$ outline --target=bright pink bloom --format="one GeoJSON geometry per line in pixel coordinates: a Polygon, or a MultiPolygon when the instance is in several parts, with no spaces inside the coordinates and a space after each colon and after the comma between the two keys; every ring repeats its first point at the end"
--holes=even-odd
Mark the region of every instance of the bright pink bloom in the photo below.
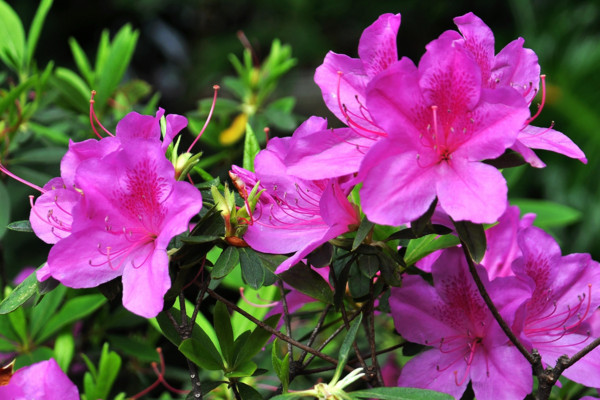
{"type": "Polygon", "coordinates": [[[162,310],[164,294],[170,286],[168,266],[167,246],[172,237],[187,230],[189,220],[199,212],[202,204],[200,192],[187,182],[175,182],[173,166],[165,157],[159,141],[136,140],[100,159],[91,158],[81,163],[77,169],[75,184],[84,194],[84,199],[73,210],[72,234],[54,245],[50,252],[47,267],[50,275],[67,286],[77,288],[93,287],[119,276],[123,277],[123,304],[128,310],[145,317],[154,317],[162,310]]]}
{"type": "MultiPolygon", "coordinates": [[[[594,312],[600,305],[600,264],[592,260],[589,254],[572,254],[562,257],[560,248],[551,236],[536,227],[531,227],[520,232],[518,241],[523,256],[513,263],[513,271],[518,278],[530,285],[533,292],[531,298],[526,304],[519,322],[523,324],[521,339],[530,347],[538,350],[544,363],[554,367],[559,356],[565,355],[572,356],[596,338],[600,333],[593,326],[592,319],[594,312]]],[[[600,349],[596,349],[563,372],[570,379],[589,387],[600,387],[600,349]]]]}
{"type": "Polygon", "coordinates": [[[441,207],[453,220],[467,220],[477,223],[495,222],[504,212],[507,202],[507,189],[505,180],[497,169],[480,161],[498,157],[513,144],[529,113],[527,106],[521,95],[511,88],[486,89],[481,83],[481,69],[466,49],[443,36],[427,45],[427,51],[417,67],[409,60],[404,58],[380,74],[371,82],[367,95],[367,105],[378,124],[387,132],[388,136],[378,141],[370,150],[362,162],[359,177],[365,179],[361,194],[363,209],[369,220],[380,224],[399,225],[414,220],[424,213],[437,196],[441,207]]]}
{"type": "MultiPolygon", "coordinates": [[[[536,54],[532,50],[523,47],[524,39],[519,38],[511,42],[495,55],[493,34],[489,27],[480,19],[472,13],[453,19],[463,36],[454,31],[447,31],[442,35],[462,41],[481,68],[482,74],[482,85],[487,88],[512,87],[523,96],[527,103],[531,103],[538,92],[540,81],[540,68],[536,54]]],[[[534,167],[544,167],[545,165],[531,149],[540,149],[552,151],[574,158],[586,163],[585,155],[570,139],[563,134],[550,128],[540,128],[529,125],[537,115],[528,120],[518,135],[517,140],[511,148],[519,153],[534,167]]],[[[542,87],[542,96],[546,96],[542,87]]]]}
{"type": "Polygon", "coordinates": [[[14,373],[10,380],[9,384],[5,386],[0,386],[0,398],[10,400],[30,400],[34,399],[53,400],[79,400],[80,396],[77,388],[60,368],[54,358],[46,361],[42,361],[32,365],[21,368],[14,373]]]}
{"type": "MultiPolygon", "coordinates": [[[[489,311],[480,295],[470,274],[462,250],[458,248],[452,248],[443,252],[432,268],[434,286],[430,286],[424,279],[418,276],[404,276],[402,288],[393,288],[389,301],[396,328],[406,340],[432,347],[409,361],[403,368],[398,382],[399,386],[415,387],[440,391],[448,393],[456,398],[460,398],[470,380],[477,399],[513,399],[524,398],[532,389],[531,367],[519,351],[511,344],[489,311]]],[[[485,269],[477,265],[478,272],[487,290],[503,317],[511,325],[516,311],[529,297],[531,293],[527,286],[514,277],[499,278],[488,283],[485,269]]]]}
{"type": "MultiPolygon", "coordinates": [[[[260,152],[255,159],[255,174],[235,166],[232,171],[251,188],[258,180],[265,191],[261,195],[252,220],[243,239],[255,250],[267,253],[282,254],[296,252],[293,256],[281,264],[275,272],[280,273],[288,269],[322,244],[350,230],[349,226],[358,224],[360,220],[357,212],[347,199],[348,191],[342,190],[340,179],[312,180],[304,180],[286,174],[283,160],[291,150],[290,144],[293,138],[271,138],[266,149],[260,152]]],[[[297,129],[293,136],[303,135],[312,131],[311,127],[318,125],[325,126],[326,121],[320,118],[312,117],[297,129]]]]}
{"type": "Polygon", "coordinates": [[[369,82],[376,76],[398,60],[396,38],[401,19],[400,14],[383,14],[371,25],[365,29],[360,39],[358,50],[359,58],[351,58],[345,55],[328,52],[322,65],[317,68],[315,74],[315,81],[321,89],[326,106],[349,128],[329,130],[325,127],[320,130],[315,130],[309,135],[295,138],[292,142],[293,151],[286,156],[285,163],[288,167],[288,173],[306,179],[321,179],[341,176],[357,172],[365,153],[378,140],[386,135],[384,131],[374,123],[366,107],[366,89],[369,82]]]}

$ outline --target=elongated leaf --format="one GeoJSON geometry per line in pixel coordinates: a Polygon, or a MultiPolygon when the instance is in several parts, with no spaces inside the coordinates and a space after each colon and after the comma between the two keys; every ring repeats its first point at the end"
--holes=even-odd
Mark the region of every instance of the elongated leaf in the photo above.
{"type": "Polygon", "coordinates": [[[358,315],[358,316],[351,324],[345,337],[340,348],[338,359],[338,364],[331,382],[332,385],[338,381],[349,358],[350,351],[355,340],[358,329],[362,320],[362,313],[358,315]]]}
{"type": "Polygon", "coordinates": [[[530,199],[511,199],[510,203],[517,206],[520,208],[521,214],[532,213],[536,214],[534,225],[538,226],[543,229],[560,226],[565,226],[574,223],[581,219],[582,213],[578,210],[572,208],[568,206],[546,200],[530,199]]]}
{"type": "Polygon", "coordinates": [[[254,160],[256,156],[260,150],[260,147],[255,133],[250,125],[251,124],[246,124],[246,130],[244,146],[243,157],[243,168],[248,170],[254,172],[254,160]]]}
{"type": "Polygon", "coordinates": [[[384,400],[452,400],[453,397],[445,393],[436,392],[431,390],[399,387],[380,387],[376,388],[373,388],[356,391],[348,393],[350,395],[359,398],[368,398],[384,400]]]}
{"type": "Polygon", "coordinates": [[[33,337],[36,337],[40,330],[45,326],[49,319],[53,316],[60,304],[63,300],[67,290],[66,286],[60,285],[57,289],[45,295],[31,311],[31,325],[30,332],[33,337]]]}
{"type": "Polygon", "coordinates": [[[480,262],[482,260],[487,248],[487,242],[484,228],[482,224],[477,224],[467,221],[455,221],[454,224],[459,237],[466,246],[471,256],[476,262],[480,262]]]}
{"type": "Polygon", "coordinates": [[[412,265],[425,256],[437,250],[458,245],[460,243],[458,238],[453,235],[448,235],[440,236],[436,234],[430,234],[417,239],[411,240],[407,248],[405,259],[406,265],[408,266],[412,265]]]}
{"type": "Polygon", "coordinates": [[[88,295],[79,296],[69,300],[47,323],[36,340],[37,344],[43,342],[49,338],[66,325],[76,321],[92,313],[106,302],[106,298],[100,294],[92,294],[88,295]]]}
{"type": "Polygon", "coordinates": [[[237,385],[240,396],[242,400],[263,400],[263,399],[262,395],[251,386],[248,385],[238,381],[237,385]]]}
{"type": "MultiPolygon", "coordinates": [[[[247,340],[245,345],[240,352],[236,356],[235,364],[242,363],[250,360],[261,351],[271,337],[271,333],[262,328],[257,326],[253,331],[247,340]]],[[[272,328],[275,328],[280,318],[280,314],[269,316],[269,318],[264,323],[272,328]]]]}
{"type": "Polygon", "coordinates": [[[59,164],[66,152],[66,148],[52,147],[46,147],[42,148],[35,149],[20,153],[16,157],[11,160],[12,164],[34,163],[43,164],[48,164],[52,165],[59,164]]]}
{"type": "Polygon", "coordinates": [[[75,352],[75,343],[72,332],[68,332],[60,335],[56,339],[54,345],[54,357],[62,370],[67,373],[75,352]]]}
{"type": "Polygon", "coordinates": [[[27,56],[25,61],[27,66],[31,64],[37,43],[42,30],[43,25],[46,17],[52,5],[53,0],[42,0],[39,5],[31,25],[28,33],[26,46],[27,50],[27,56]]]}
{"type": "Polygon", "coordinates": [[[7,296],[0,304],[0,314],[5,314],[9,313],[13,311],[24,303],[30,298],[37,293],[38,289],[38,283],[35,272],[28,277],[7,296]]]}
{"type": "Polygon", "coordinates": [[[94,72],[92,71],[90,63],[85,53],[76,40],[76,38],[69,38],[69,43],[74,60],[80,73],[84,78],[88,85],[91,86],[94,84],[94,72]]]}
{"type": "Polygon", "coordinates": [[[226,373],[225,376],[228,378],[238,378],[251,376],[256,371],[257,367],[256,363],[250,361],[246,361],[236,366],[234,370],[226,373]]]}
{"type": "Polygon", "coordinates": [[[108,342],[103,345],[103,346],[98,369],[98,374],[95,383],[93,394],[88,394],[90,399],[107,399],[111,389],[120,369],[122,362],[121,357],[116,353],[109,350],[108,342]]]}
{"type": "Polygon", "coordinates": [[[89,109],[89,101],[91,89],[76,73],[66,68],[57,67],[54,75],[51,79],[51,83],[62,95],[62,99],[75,109],[81,112],[87,112],[89,109]]]}
{"type": "Polygon", "coordinates": [[[29,221],[27,220],[23,220],[21,221],[16,221],[9,224],[8,224],[7,228],[14,231],[21,232],[33,232],[33,230],[29,221]]]}
{"type": "Polygon", "coordinates": [[[0,1],[0,59],[7,65],[17,72],[20,72],[23,65],[25,50],[25,35],[21,21],[18,16],[10,6],[3,1],[0,1]]]}
{"type": "Polygon", "coordinates": [[[279,275],[285,282],[297,290],[313,298],[328,304],[333,304],[333,292],[328,282],[325,281],[316,271],[301,262],[279,275]]]}
{"type": "Polygon", "coordinates": [[[254,251],[248,248],[239,248],[239,256],[243,280],[254,289],[259,289],[263,284],[265,280],[265,269],[263,268],[261,260],[254,251]]]}
{"type": "Polygon", "coordinates": [[[206,336],[206,340],[197,340],[193,338],[184,340],[179,346],[179,350],[190,360],[202,368],[209,370],[224,370],[225,368],[220,354],[212,342],[206,336]]]}
{"type": "Polygon", "coordinates": [[[236,247],[230,246],[225,249],[221,254],[217,260],[214,266],[211,274],[213,279],[220,279],[224,277],[231,272],[231,271],[239,262],[239,254],[236,247]]]}
{"type": "Polygon", "coordinates": [[[0,240],[5,235],[10,219],[11,209],[11,205],[10,198],[3,182],[0,181],[0,205],[1,203],[0,210],[0,240]]]}
{"type": "Polygon", "coordinates": [[[32,76],[15,87],[10,90],[7,95],[3,96],[0,100],[0,113],[2,113],[10,106],[14,105],[15,101],[23,92],[27,90],[36,83],[36,76],[32,76]]]}
{"type": "Polygon", "coordinates": [[[370,222],[365,216],[360,224],[353,242],[352,247],[352,251],[355,251],[360,245],[371,231],[375,223],[370,222]]]}
{"type": "Polygon", "coordinates": [[[233,353],[233,331],[229,313],[225,304],[218,301],[215,307],[213,316],[214,320],[214,326],[221,350],[221,353],[225,359],[228,366],[232,366],[234,354],[233,353]]]}
{"type": "Polygon", "coordinates": [[[125,24],[116,35],[112,43],[108,56],[100,69],[96,69],[97,79],[97,88],[96,86],[97,95],[95,99],[97,107],[101,110],[105,105],[109,97],[110,98],[121,81],[126,70],[130,63],[140,32],[132,30],[130,24],[125,24]]]}

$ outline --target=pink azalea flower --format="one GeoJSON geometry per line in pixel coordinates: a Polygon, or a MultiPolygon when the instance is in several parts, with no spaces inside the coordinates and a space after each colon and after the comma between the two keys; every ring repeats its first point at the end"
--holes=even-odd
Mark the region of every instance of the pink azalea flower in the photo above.
{"type": "Polygon", "coordinates": [[[426,211],[436,196],[442,209],[454,220],[467,220],[477,223],[495,222],[505,210],[507,202],[507,189],[505,180],[497,169],[480,161],[498,157],[515,142],[518,133],[530,113],[521,95],[511,88],[486,89],[481,83],[481,69],[468,51],[443,35],[438,39],[430,43],[417,68],[410,60],[404,58],[380,74],[370,83],[367,95],[367,105],[376,122],[389,134],[372,146],[362,162],[359,177],[365,179],[361,193],[363,209],[369,220],[379,224],[399,225],[416,219],[426,211]]]}
{"type": "Polygon", "coordinates": [[[292,141],[294,150],[287,155],[285,163],[288,167],[288,173],[306,179],[322,179],[341,176],[357,172],[364,155],[375,142],[387,134],[375,124],[365,106],[365,96],[368,83],[376,76],[398,60],[396,38],[401,19],[400,14],[383,14],[371,25],[365,29],[360,39],[358,50],[359,58],[351,58],[345,55],[328,52],[322,65],[317,68],[315,74],[315,81],[321,89],[326,106],[342,121],[349,127],[332,130],[323,129],[315,130],[309,135],[297,137],[292,141]]]}
{"type": "MultiPolygon", "coordinates": [[[[600,305],[600,264],[592,260],[589,254],[574,254],[563,256],[559,247],[551,236],[536,227],[530,227],[520,233],[518,242],[523,256],[512,264],[516,276],[532,288],[533,294],[523,310],[521,339],[530,347],[538,350],[544,363],[554,367],[559,357],[565,354],[570,357],[587,345],[600,334],[593,321],[594,312],[600,305]]],[[[568,378],[584,385],[592,387],[600,387],[600,349],[596,349],[562,373],[568,378]]]]}
{"type": "MultiPolygon", "coordinates": [[[[357,212],[347,199],[348,191],[341,190],[341,179],[313,180],[305,180],[286,174],[283,160],[291,149],[290,145],[292,138],[274,138],[269,141],[266,149],[260,152],[255,159],[255,174],[234,166],[233,171],[247,186],[252,187],[258,180],[264,191],[261,195],[252,220],[243,239],[255,250],[267,253],[282,254],[296,252],[293,256],[281,264],[275,272],[280,273],[288,269],[322,244],[350,230],[349,226],[359,224],[360,220],[357,212]]],[[[293,136],[303,135],[310,132],[312,127],[319,124],[325,127],[326,121],[320,118],[312,117],[297,129],[293,136]]]]}
{"type": "Polygon", "coordinates": [[[202,202],[200,192],[187,182],[175,182],[173,166],[165,157],[159,141],[133,140],[128,145],[101,158],[91,158],[82,162],[77,169],[74,183],[84,194],[84,199],[73,208],[73,219],[71,235],[57,242],[50,251],[47,268],[51,276],[67,286],[75,288],[93,287],[120,276],[123,281],[123,304],[128,310],[145,317],[155,317],[163,308],[163,296],[170,286],[168,266],[167,246],[172,237],[187,230],[189,220],[200,211],[202,202]]]}
{"type": "Polygon", "coordinates": [[[0,386],[0,398],[14,400],[29,400],[33,399],[56,400],[79,400],[80,396],[77,388],[60,368],[54,359],[51,359],[18,369],[11,378],[9,384],[5,386],[0,386]]]}
{"type": "MultiPolygon", "coordinates": [[[[531,367],[519,351],[510,344],[506,336],[494,319],[481,297],[469,272],[462,250],[457,247],[445,251],[433,266],[434,287],[418,276],[404,276],[402,288],[393,288],[389,302],[397,331],[407,340],[432,347],[409,361],[403,368],[398,382],[399,386],[415,387],[441,391],[460,399],[470,380],[477,400],[524,398],[532,389],[531,367]]],[[[478,272],[489,294],[508,323],[512,323],[516,310],[528,299],[531,293],[527,286],[514,277],[499,278],[488,283],[485,269],[478,265],[478,272]]]]}
{"type": "MultiPolygon", "coordinates": [[[[519,38],[511,42],[495,55],[493,34],[489,27],[480,19],[471,12],[453,20],[461,31],[462,37],[456,31],[447,31],[443,35],[457,39],[461,39],[465,46],[471,53],[481,68],[482,74],[482,85],[488,88],[511,87],[518,91],[528,103],[532,102],[539,89],[540,79],[540,68],[536,54],[532,50],[523,47],[524,39],[519,38]]],[[[529,125],[536,117],[543,106],[543,99],[542,104],[535,116],[527,120],[525,125],[518,135],[517,140],[511,148],[519,153],[534,167],[544,167],[545,165],[531,149],[542,149],[556,152],[581,161],[587,163],[584,153],[567,137],[563,134],[550,128],[540,128],[529,125]]]]}

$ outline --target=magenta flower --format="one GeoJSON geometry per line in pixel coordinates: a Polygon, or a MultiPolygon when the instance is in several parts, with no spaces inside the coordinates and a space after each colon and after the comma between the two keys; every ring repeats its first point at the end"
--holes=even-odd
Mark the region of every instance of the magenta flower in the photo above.
{"type": "MultiPolygon", "coordinates": [[[[453,248],[445,251],[433,266],[433,287],[419,276],[404,276],[402,288],[393,288],[389,302],[397,331],[408,341],[433,347],[409,361],[403,368],[398,382],[399,386],[415,387],[445,392],[459,399],[471,380],[477,400],[524,398],[532,389],[531,368],[527,361],[509,341],[489,311],[479,293],[469,272],[461,249],[453,248]]],[[[509,324],[513,321],[515,312],[529,297],[531,293],[527,286],[514,277],[499,278],[488,283],[485,269],[478,265],[478,273],[501,314],[509,324]]]]}
{"type": "Polygon", "coordinates": [[[79,400],[80,396],[77,388],[60,368],[54,358],[46,361],[42,361],[32,365],[21,368],[15,372],[7,386],[0,386],[0,398],[4,399],[17,400],[43,399],[46,400],[79,400]]]}
{"type": "Polygon", "coordinates": [[[512,144],[529,113],[523,98],[511,88],[486,89],[481,86],[481,71],[467,50],[443,36],[430,43],[417,68],[410,60],[404,58],[374,79],[369,86],[367,104],[376,120],[389,135],[373,146],[363,161],[359,176],[365,177],[361,193],[363,209],[369,220],[381,224],[398,225],[414,220],[424,213],[437,195],[442,209],[454,220],[468,220],[476,223],[495,222],[505,210],[507,202],[507,190],[505,180],[497,169],[479,161],[498,157],[512,144]]]}
{"type": "Polygon", "coordinates": [[[373,144],[386,134],[373,120],[365,106],[366,90],[368,83],[376,76],[398,60],[396,38],[401,19],[400,14],[383,14],[371,25],[365,29],[360,39],[358,49],[359,58],[351,58],[345,55],[328,52],[322,65],[317,68],[315,74],[315,81],[321,90],[328,109],[349,127],[329,131],[325,127],[319,130],[315,130],[308,135],[294,138],[291,146],[295,149],[286,156],[285,163],[288,167],[288,173],[306,179],[321,179],[337,177],[357,172],[364,155],[373,144]]]}
{"type": "Polygon", "coordinates": [[[175,182],[173,166],[165,157],[159,141],[133,140],[126,146],[105,156],[101,159],[91,158],[82,162],[77,169],[74,183],[84,194],[84,199],[73,208],[73,221],[71,235],[59,241],[50,251],[47,268],[51,276],[67,286],[75,288],[93,287],[120,276],[123,281],[123,304],[128,310],[145,317],[154,317],[162,310],[164,294],[170,286],[168,266],[167,246],[172,237],[187,230],[189,220],[199,212],[202,202],[200,192],[187,182],[175,182]]]}
{"type": "MultiPolygon", "coordinates": [[[[536,227],[530,227],[521,232],[518,239],[523,256],[512,264],[516,276],[531,287],[533,292],[523,311],[521,339],[530,347],[538,350],[544,363],[553,366],[562,354],[572,356],[588,344],[600,334],[593,321],[594,312],[600,305],[600,265],[591,259],[590,254],[573,254],[562,257],[560,249],[552,237],[536,227]]],[[[600,350],[596,349],[563,372],[570,379],[589,387],[600,387],[600,350]]]]}
{"type": "MultiPolygon", "coordinates": [[[[275,272],[280,273],[288,269],[312,251],[325,242],[351,230],[350,226],[359,224],[360,220],[357,211],[347,199],[348,191],[341,188],[342,179],[305,180],[286,174],[283,160],[291,149],[290,145],[292,138],[274,138],[269,141],[266,149],[260,152],[255,159],[255,174],[234,166],[233,171],[249,188],[259,181],[262,188],[266,190],[261,194],[253,219],[243,239],[254,249],[261,252],[280,254],[295,252],[293,256],[281,264],[275,272]]],[[[294,132],[294,136],[301,136],[309,132],[314,125],[326,126],[325,119],[313,117],[304,123],[294,132]]]]}
{"type": "MultiPolygon", "coordinates": [[[[441,35],[461,40],[471,53],[481,68],[482,74],[482,85],[487,88],[511,87],[518,91],[530,105],[539,90],[540,78],[540,68],[536,54],[532,50],[523,47],[524,39],[519,38],[511,42],[495,55],[493,34],[489,27],[480,19],[471,12],[453,20],[461,31],[462,37],[456,31],[448,31],[441,35]]],[[[519,153],[534,167],[544,167],[545,165],[531,149],[540,149],[552,151],[574,158],[586,163],[585,155],[570,139],[563,134],[550,128],[541,128],[528,125],[536,118],[543,105],[543,99],[540,109],[534,117],[528,119],[518,135],[517,140],[511,148],[519,153]]],[[[545,96],[544,87],[541,95],[545,96]]]]}

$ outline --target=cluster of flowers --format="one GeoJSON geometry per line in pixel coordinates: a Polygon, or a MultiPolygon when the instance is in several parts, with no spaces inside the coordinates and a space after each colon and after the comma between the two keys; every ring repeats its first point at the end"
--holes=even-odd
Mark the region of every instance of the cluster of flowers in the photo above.
{"type": "MultiPolygon", "coordinates": [[[[416,220],[438,200],[435,218],[452,228],[452,221],[498,224],[487,231],[488,248],[485,258],[477,268],[489,294],[512,330],[528,348],[538,350],[545,365],[554,365],[561,354],[573,355],[600,334],[593,318],[600,303],[600,266],[586,254],[561,255],[560,248],[549,235],[532,225],[533,215],[520,220],[518,209],[508,206],[506,183],[500,171],[489,162],[513,151],[534,167],[545,167],[532,149],[550,150],[587,163],[584,153],[566,136],[550,127],[542,128],[530,125],[544,106],[545,85],[535,52],[523,47],[523,38],[516,39],[495,55],[492,31],[472,12],[454,20],[460,31],[447,31],[429,44],[417,66],[407,57],[398,60],[396,40],[401,15],[385,14],[364,31],[359,44],[359,59],[330,52],[314,75],[328,107],[347,127],[327,130],[327,120],[312,116],[288,138],[273,138],[255,159],[255,173],[234,166],[230,174],[250,188],[258,183],[262,193],[244,239],[255,250],[271,253],[296,253],[276,269],[277,274],[288,269],[326,241],[357,228],[360,221],[359,206],[348,201],[348,194],[360,183],[360,206],[368,219],[374,223],[397,226],[416,220]],[[542,84],[542,103],[533,117],[529,108],[542,84]]],[[[401,288],[393,288],[390,303],[397,330],[406,340],[433,347],[410,361],[403,369],[398,385],[439,390],[460,398],[470,380],[478,399],[522,398],[532,391],[531,366],[507,338],[484,303],[471,277],[461,248],[452,248],[424,259],[418,264],[433,275],[434,287],[418,276],[405,275],[401,288]]],[[[595,350],[565,372],[566,376],[587,386],[599,387],[600,351],[595,350]]]]}
{"type": "Polygon", "coordinates": [[[116,127],[116,135],[111,134],[99,140],[91,139],[81,142],[70,142],[68,150],[61,162],[61,176],[51,180],[39,190],[41,194],[32,205],[30,223],[36,235],[46,242],[52,244],[47,263],[37,271],[37,280],[42,281],[52,277],[71,288],[87,288],[94,287],[121,276],[123,287],[123,305],[134,313],[147,318],[155,317],[163,308],[163,296],[171,285],[167,247],[173,237],[187,230],[190,219],[198,214],[202,206],[201,193],[190,183],[177,181],[173,164],[166,158],[165,153],[173,139],[187,124],[187,119],[179,115],[166,115],[163,136],[160,122],[165,110],[160,109],[155,116],[146,116],[133,112],[122,119],[116,127]]]}

